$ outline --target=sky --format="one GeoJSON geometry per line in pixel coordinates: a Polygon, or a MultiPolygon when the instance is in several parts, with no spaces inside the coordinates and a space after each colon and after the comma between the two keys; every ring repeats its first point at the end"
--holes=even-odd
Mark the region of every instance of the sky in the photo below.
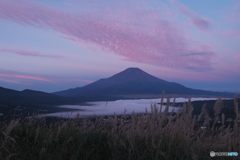
{"type": "Polygon", "coordinates": [[[137,67],[157,77],[167,81],[176,82],[191,88],[218,91],[240,92],[240,0],[220,0],[216,1],[200,0],[94,0],[0,0],[0,86],[7,88],[18,90],[30,89],[48,92],[53,92],[86,85],[103,78],[107,78],[129,67],[137,67]]]}

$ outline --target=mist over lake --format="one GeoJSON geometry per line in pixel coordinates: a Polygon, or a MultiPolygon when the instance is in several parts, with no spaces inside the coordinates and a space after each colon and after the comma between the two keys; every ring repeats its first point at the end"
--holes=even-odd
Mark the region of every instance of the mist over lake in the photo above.
{"type": "MultiPolygon", "coordinates": [[[[151,104],[156,104],[157,108],[160,109],[160,105],[158,103],[162,102],[161,101],[160,99],[134,99],[130,100],[119,100],[106,102],[100,101],[102,102],[89,102],[85,105],[61,105],[56,107],[62,108],[75,109],[80,110],[78,111],[64,112],[60,112],[41,115],[42,116],[53,117],[74,118],[78,116],[80,118],[97,116],[102,115],[114,115],[114,113],[118,115],[124,114],[124,112],[127,114],[131,114],[132,112],[137,113],[145,113],[147,108],[148,113],[149,112],[151,111],[151,104]]],[[[191,102],[192,101],[215,100],[218,98],[191,98],[191,102]]],[[[190,99],[186,98],[183,98],[179,97],[181,98],[176,98],[175,102],[186,102],[190,99]]],[[[172,111],[176,111],[179,109],[176,107],[172,107],[171,104],[168,111],[170,112],[172,111]]],[[[170,97],[170,104],[172,103],[174,99],[170,97]]],[[[164,105],[163,104],[162,111],[164,110],[166,106],[164,105]]],[[[164,103],[168,101],[164,98],[164,103]]]]}

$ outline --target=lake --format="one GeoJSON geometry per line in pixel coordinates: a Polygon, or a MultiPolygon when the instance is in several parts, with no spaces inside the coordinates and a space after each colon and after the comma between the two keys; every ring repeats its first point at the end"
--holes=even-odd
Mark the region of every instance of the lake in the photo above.
{"type": "MultiPolygon", "coordinates": [[[[160,110],[160,105],[155,103],[160,103],[161,99],[132,99],[130,100],[120,100],[105,102],[89,102],[85,104],[87,105],[64,105],[58,106],[56,107],[63,108],[76,109],[80,111],[62,112],[61,112],[46,114],[41,115],[39,116],[52,117],[73,118],[77,117],[77,116],[81,118],[86,118],[95,116],[106,115],[113,115],[114,113],[118,115],[124,114],[124,110],[126,114],[131,114],[132,112],[137,113],[145,113],[147,108],[148,113],[149,112],[151,111],[151,104],[156,104],[156,105],[160,110]]],[[[211,100],[215,100],[218,98],[191,98],[191,101],[211,100]]],[[[187,102],[189,98],[183,98],[179,97],[181,98],[176,98],[176,102],[187,102]]],[[[168,111],[170,112],[173,111],[177,111],[178,109],[177,107],[173,107],[171,106],[168,111]]],[[[173,98],[171,98],[169,102],[173,102],[173,98]]],[[[163,106],[162,111],[163,111],[166,106],[163,106]]],[[[168,101],[164,98],[164,102],[168,101]]]]}

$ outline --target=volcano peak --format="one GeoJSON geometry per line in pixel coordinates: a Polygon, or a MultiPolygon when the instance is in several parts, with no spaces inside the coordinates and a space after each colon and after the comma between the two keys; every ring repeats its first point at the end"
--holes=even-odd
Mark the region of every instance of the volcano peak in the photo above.
{"type": "Polygon", "coordinates": [[[183,94],[187,95],[194,94],[203,95],[222,94],[220,93],[215,93],[207,91],[191,89],[184,86],[180,84],[175,83],[166,81],[152,75],[138,68],[134,67],[130,67],[108,78],[101,79],[97,81],[82,87],[74,89],[64,90],[66,91],[55,92],[56,95],[65,96],[96,96],[94,97],[101,96],[110,96],[108,97],[123,95],[145,95],[150,94],[152,95],[161,94],[164,90],[166,94],[183,94]]]}

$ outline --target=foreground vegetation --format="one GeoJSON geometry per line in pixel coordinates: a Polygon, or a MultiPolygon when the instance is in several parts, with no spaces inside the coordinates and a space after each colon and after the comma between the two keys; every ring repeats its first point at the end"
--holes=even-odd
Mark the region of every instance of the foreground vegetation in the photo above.
{"type": "MultiPolygon", "coordinates": [[[[2,122],[0,126],[0,159],[35,160],[55,160],[77,159],[82,160],[105,160],[109,159],[118,160],[132,159],[143,160],[157,159],[178,160],[190,160],[213,159],[209,156],[210,151],[221,152],[228,152],[232,151],[240,153],[240,132],[238,108],[237,98],[236,97],[234,102],[235,110],[235,119],[231,122],[226,121],[224,113],[220,115],[222,104],[220,99],[214,104],[214,118],[210,118],[207,109],[203,106],[200,115],[193,115],[193,107],[190,102],[183,105],[182,109],[178,113],[168,112],[169,102],[168,100],[167,107],[164,111],[159,110],[153,103],[151,111],[146,111],[146,114],[137,114],[118,116],[98,117],[95,119],[64,119],[28,118],[19,118],[8,121],[2,122]]],[[[235,159],[232,157],[218,157],[218,159],[235,159]]]]}

